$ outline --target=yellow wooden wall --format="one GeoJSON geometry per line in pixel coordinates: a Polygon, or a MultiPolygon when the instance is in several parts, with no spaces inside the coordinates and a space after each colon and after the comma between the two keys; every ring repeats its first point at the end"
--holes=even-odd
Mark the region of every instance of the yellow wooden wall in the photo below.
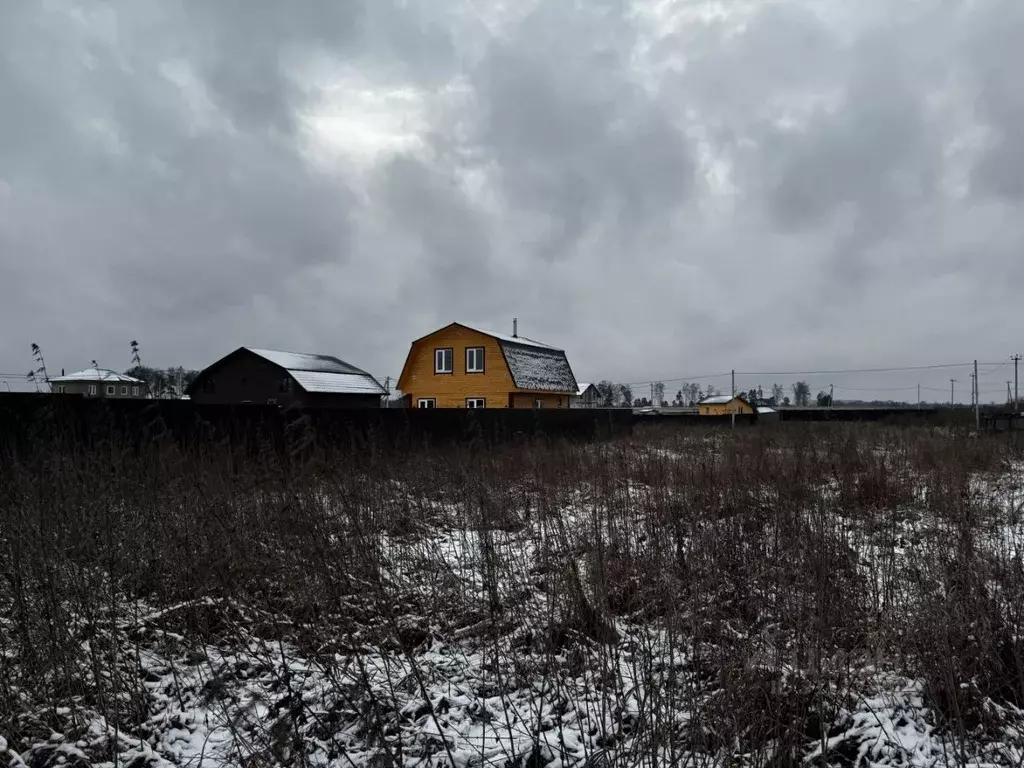
{"type": "Polygon", "coordinates": [[[513,403],[512,407],[516,409],[533,408],[535,400],[541,400],[541,408],[545,409],[552,408],[569,408],[569,395],[561,395],[546,393],[541,394],[535,393],[529,393],[517,392],[512,395],[513,399],[513,403]]]}
{"type": "Polygon", "coordinates": [[[722,404],[699,405],[700,414],[713,416],[728,415],[733,413],[740,414],[751,414],[754,412],[752,407],[744,401],[737,398],[728,403],[722,404]]]}
{"type": "Polygon", "coordinates": [[[535,398],[543,400],[541,408],[568,408],[570,396],[545,393],[535,394],[520,392],[516,389],[499,345],[494,338],[460,326],[452,326],[438,331],[414,343],[409,358],[398,383],[398,388],[403,394],[411,396],[410,407],[417,408],[419,398],[435,398],[437,408],[465,408],[467,398],[483,397],[487,408],[510,408],[510,395],[515,392],[513,408],[533,408],[535,398]],[[434,355],[436,348],[453,348],[453,374],[434,374],[434,355]],[[484,373],[466,373],[466,347],[484,347],[484,373]]]}
{"type": "Polygon", "coordinates": [[[488,408],[508,408],[509,392],[515,388],[499,345],[493,338],[459,326],[443,329],[415,343],[411,351],[408,363],[399,384],[399,389],[412,397],[411,407],[418,407],[419,398],[435,398],[437,408],[464,408],[468,397],[484,397],[488,408]],[[434,374],[434,355],[436,348],[453,348],[453,374],[434,374]],[[467,347],[484,347],[484,373],[465,373],[467,347]]]}

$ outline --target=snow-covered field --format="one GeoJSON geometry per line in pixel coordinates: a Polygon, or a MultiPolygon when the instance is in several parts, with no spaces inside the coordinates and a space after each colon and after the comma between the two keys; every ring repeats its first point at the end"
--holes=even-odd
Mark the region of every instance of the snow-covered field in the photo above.
{"type": "MultiPolygon", "coordinates": [[[[299,567],[187,597],[161,601],[159,589],[130,593],[112,577],[117,565],[63,558],[4,563],[0,625],[0,749],[12,766],[430,766],[796,766],[1021,766],[1024,762],[1024,680],[1019,659],[1024,569],[1024,468],[1007,452],[979,470],[959,471],[955,452],[935,457],[900,437],[881,436],[881,445],[858,451],[855,469],[847,445],[793,446],[780,441],[735,445],[720,436],[647,445],[640,441],[538,454],[500,477],[493,463],[451,482],[451,492],[430,493],[450,467],[433,467],[428,483],[409,476],[346,479],[336,492],[322,486],[288,501],[303,526],[282,532],[250,509],[244,518],[266,526],[244,535],[299,567]],[[51,619],[32,627],[31,645],[15,619],[17,594],[32,595],[51,619]],[[18,592],[16,572],[38,586],[18,592]],[[96,587],[95,600],[77,593],[80,585],[96,587]],[[365,516],[351,510],[381,498],[365,516]],[[56,579],[43,565],[64,569],[56,579]]],[[[253,493],[246,503],[267,505],[266,497],[253,493]]],[[[6,558],[20,544],[6,538],[6,558]]],[[[951,438],[928,435],[937,448],[951,438]]]]}

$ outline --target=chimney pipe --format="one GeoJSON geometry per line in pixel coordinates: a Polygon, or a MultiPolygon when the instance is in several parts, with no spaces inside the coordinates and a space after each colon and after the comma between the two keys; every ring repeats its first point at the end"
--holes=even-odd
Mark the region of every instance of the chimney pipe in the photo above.
{"type": "Polygon", "coordinates": [[[518,322],[517,318],[513,318],[513,337],[518,337],[518,322]]]}

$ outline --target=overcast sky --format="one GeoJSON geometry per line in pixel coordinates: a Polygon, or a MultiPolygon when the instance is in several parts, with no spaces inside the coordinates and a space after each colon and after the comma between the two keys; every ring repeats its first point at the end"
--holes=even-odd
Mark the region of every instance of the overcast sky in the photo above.
{"type": "MultiPolygon", "coordinates": [[[[129,341],[138,339],[145,364],[202,367],[242,344],[335,354],[383,378],[399,374],[410,340],[455,320],[508,332],[516,315],[522,334],[566,348],[578,379],[640,381],[723,371],[793,371],[1003,361],[1023,348],[1024,214],[1024,4],[1017,0],[802,0],[517,0],[220,0],[216,2],[4,0],[0,8],[0,374],[29,371],[31,342],[41,344],[50,370],[130,365],[129,341]]],[[[924,384],[947,394],[951,375],[966,397],[969,371],[945,369],[907,375],[814,378],[878,388],[924,384]]],[[[982,400],[1003,394],[1013,366],[985,365],[982,400]]]]}

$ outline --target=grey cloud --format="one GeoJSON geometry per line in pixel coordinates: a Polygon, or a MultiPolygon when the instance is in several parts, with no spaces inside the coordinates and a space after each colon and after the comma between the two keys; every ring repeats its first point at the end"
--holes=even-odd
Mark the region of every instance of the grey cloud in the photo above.
{"type": "Polygon", "coordinates": [[[440,309],[457,306],[475,316],[500,298],[501,290],[510,286],[496,284],[493,273],[501,266],[492,264],[495,255],[485,217],[459,189],[457,180],[450,171],[440,170],[421,158],[398,157],[383,168],[375,186],[375,199],[391,226],[405,235],[404,247],[421,253],[422,260],[429,268],[411,276],[404,289],[405,300],[412,306],[426,297],[440,309]]]}
{"type": "Polygon", "coordinates": [[[1024,12],[1017,3],[1001,2],[992,5],[988,14],[978,14],[967,27],[962,56],[963,69],[968,86],[976,97],[974,104],[991,131],[985,149],[972,177],[973,187],[978,193],[1019,200],[1024,197],[1024,158],[1020,138],[1024,125],[1024,98],[1018,76],[1024,61],[1019,42],[1024,31],[1024,12]]]}
{"type": "Polygon", "coordinates": [[[694,165],[686,137],[672,122],[673,115],[643,91],[629,74],[634,31],[623,16],[612,13],[613,3],[581,9],[564,0],[543,2],[505,38],[494,42],[472,77],[479,109],[473,140],[491,154],[499,165],[499,183],[510,205],[540,211],[554,218],[557,233],[553,241],[540,244],[538,256],[558,259],[592,226],[611,215],[623,229],[638,228],[684,201],[692,188],[694,165]]]}
{"type": "Polygon", "coordinates": [[[538,0],[528,12],[513,4],[382,0],[284,4],[271,2],[47,4],[13,0],[0,8],[0,325],[25,331],[0,336],[0,371],[25,369],[29,342],[38,341],[57,365],[127,362],[127,340],[139,336],[154,363],[200,365],[242,342],[331,351],[383,375],[396,375],[411,338],[457,318],[504,328],[514,314],[530,335],[568,347],[579,377],[632,380],[718,370],[926,363],[950,356],[1000,357],[1011,350],[1015,298],[998,276],[1021,277],[1024,98],[1015,81],[1024,13],[1010,0],[999,3],[828,3],[781,0],[708,21],[691,14],[673,31],[643,14],[670,4],[538,0]],[[306,119],[338,71],[354,72],[370,85],[409,91],[427,131],[413,148],[328,166],[308,152],[306,119]],[[952,141],[968,142],[974,120],[987,143],[980,151],[957,149],[967,187],[951,193],[952,141]],[[722,190],[705,175],[710,169],[727,179],[722,190]],[[951,307],[975,307],[962,318],[951,307]]]}

